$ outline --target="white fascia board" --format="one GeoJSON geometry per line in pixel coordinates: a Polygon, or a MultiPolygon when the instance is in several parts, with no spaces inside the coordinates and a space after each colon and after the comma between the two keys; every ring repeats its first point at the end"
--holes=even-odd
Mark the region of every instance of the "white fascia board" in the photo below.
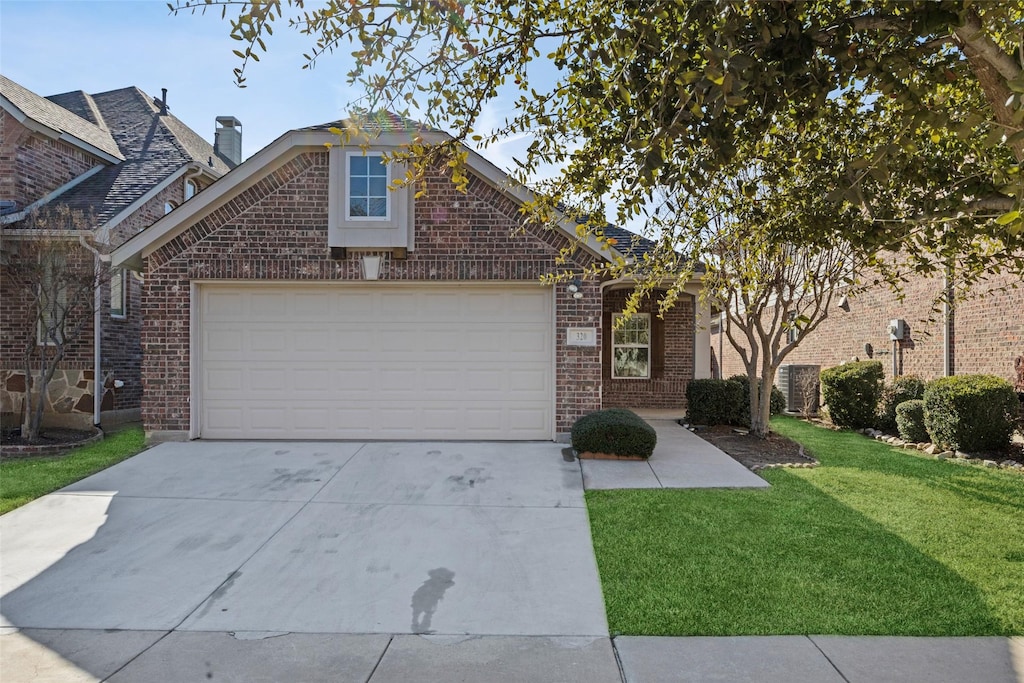
{"type": "Polygon", "coordinates": [[[109,239],[109,232],[120,223],[165,189],[181,178],[187,173],[196,170],[198,163],[191,163],[183,166],[159,183],[155,185],[100,227],[100,241],[106,243],[109,239]]]}
{"type": "MultiPolygon", "coordinates": [[[[510,195],[522,205],[537,199],[535,193],[527,187],[513,181],[509,175],[473,149],[463,145],[468,152],[467,159],[468,167],[494,188],[510,195]]],[[[595,256],[611,262],[617,257],[625,257],[622,253],[597,241],[593,235],[588,235],[581,244],[595,256]]],[[[363,144],[401,147],[409,145],[408,135],[387,132],[363,144]]],[[[427,131],[418,133],[425,142],[438,144],[452,140],[451,136],[437,131],[427,131]]],[[[575,224],[563,217],[556,226],[570,239],[577,239],[575,224]]],[[[336,141],[338,136],[331,136],[336,141]]]]}
{"type": "Polygon", "coordinates": [[[9,113],[21,124],[31,130],[51,139],[61,140],[82,149],[92,155],[112,164],[116,164],[126,160],[120,155],[114,156],[78,138],[63,131],[57,130],[43,124],[25,114],[4,96],[0,95],[0,107],[9,113]]]}
{"type": "MultiPolygon", "coordinates": [[[[630,276],[623,277],[601,282],[601,287],[602,291],[614,288],[618,289],[635,286],[637,278],[630,276]]],[[[699,294],[699,286],[704,275],[702,272],[693,272],[684,285],[683,290],[685,293],[694,295],[699,294]]],[[[673,278],[669,277],[663,277],[660,283],[667,287],[675,285],[677,281],[673,278]]]]}
{"type": "MultiPolygon", "coordinates": [[[[342,146],[338,135],[327,131],[289,131],[232,170],[214,185],[200,193],[113,251],[111,256],[113,265],[141,270],[145,258],[173,239],[196,218],[217,208],[262,177],[266,171],[286,163],[303,149],[314,148],[324,149],[327,145],[342,146]]],[[[534,199],[534,193],[526,187],[513,183],[507,174],[467,147],[469,168],[497,189],[509,194],[518,201],[524,203],[534,199]]],[[[408,134],[385,133],[371,139],[353,138],[345,147],[407,147],[410,142],[408,134]]],[[[593,236],[589,236],[583,246],[600,258],[610,260],[622,255],[615,250],[603,249],[593,236]]],[[[433,132],[418,132],[426,142],[440,142],[451,139],[447,134],[433,132]]],[[[563,218],[558,227],[568,236],[575,239],[575,227],[563,218]]]]}
{"type": "Polygon", "coordinates": [[[24,219],[33,211],[43,206],[59,196],[107,167],[102,165],[97,165],[89,170],[54,190],[38,200],[27,206],[19,212],[0,217],[0,225],[17,222],[24,219]]]}
{"type": "Polygon", "coordinates": [[[295,155],[286,153],[292,149],[296,155],[301,148],[323,146],[325,142],[336,140],[336,136],[326,133],[303,131],[292,131],[283,135],[216,181],[213,185],[199,193],[114,250],[111,255],[113,266],[121,266],[141,271],[144,259],[174,238],[197,218],[214,210],[263,177],[265,171],[284,164],[295,155]]]}

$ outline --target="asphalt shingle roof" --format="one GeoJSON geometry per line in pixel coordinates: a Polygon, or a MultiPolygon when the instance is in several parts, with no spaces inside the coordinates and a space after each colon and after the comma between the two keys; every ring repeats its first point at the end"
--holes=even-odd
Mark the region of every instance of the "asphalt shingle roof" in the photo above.
{"type": "MultiPolygon", "coordinates": [[[[414,120],[389,112],[376,112],[368,115],[366,119],[359,121],[363,131],[369,133],[409,133],[434,130],[414,120]]],[[[354,119],[342,119],[334,121],[297,129],[301,131],[327,131],[331,128],[338,128],[343,130],[353,125],[354,119]]]]}
{"type": "Polygon", "coordinates": [[[71,136],[117,159],[125,158],[109,130],[101,124],[48,99],[39,96],[0,74],[0,93],[28,117],[52,129],[71,136]]]}
{"type": "Polygon", "coordinates": [[[53,96],[54,101],[65,103],[80,110],[91,105],[110,131],[126,161],[104,169],[67,191],[51,203],[56,206],[64,205],[76,209],[91,209],[99,225],[104,224],[183,166],[192,162],[204,164],[220,176],[231,169],[214,151],[212,145],[171,114],[161,115],[153,99],[135,86],[97,94],[69,93],[53,96]]]}

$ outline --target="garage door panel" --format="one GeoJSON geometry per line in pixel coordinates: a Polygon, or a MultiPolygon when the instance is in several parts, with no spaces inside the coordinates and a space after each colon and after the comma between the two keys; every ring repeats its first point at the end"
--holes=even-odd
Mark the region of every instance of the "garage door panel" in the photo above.
{"type": "Polygon", "coordinates": [[[287,317],[289,298],[287,294],[283,292],[260,291],[248,295],[248,307],[240,307],[240,311],[247,311],[248,315],[245,316],[244,320],[277,322],[287,317]]]}
{"type": "Polygon", "coordinates": [[[200,290],[200,435],[209,438],[400,438],[551,439],[553,412],[551,292],[550,288],[325,286],[323,285],[203,285],[200,290]]]}

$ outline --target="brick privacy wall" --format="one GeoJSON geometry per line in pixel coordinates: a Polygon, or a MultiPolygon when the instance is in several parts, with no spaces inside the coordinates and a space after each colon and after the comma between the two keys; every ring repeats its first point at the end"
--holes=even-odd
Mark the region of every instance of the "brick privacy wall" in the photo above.
{"type": "MultiPolygon", "coordinates": [[[[933,311],[932,307],[942,288],[942,277],[918,277],[905,284],[903,301],[886,288],[871,290],[850,299],[850,312],[845,312],[834,304],[828,318],[785,359],[784,364],[818,364],[824,369],[855,358],[866,361],[865,344],[870,343],[874,350],[873,359],[882,362],[888,380],[892,378],[893,346],[886,329],[891,319],[905,319],[909,328],[907,337],[897,344],[897,362],[903,375],[917,375],[927,380],[943,376],[943,334],[941,309],[933,311]]],[[[1024,287],[1010,288],[1018,279],[1009,274],[1003,274],[975,287],[969,299],[957,303],[954,315],[954,374],[993,374],[1014,382],[1013,359],[1024,352],[1024,287]]],[[[726,338],[723,343],[724,377],[745,372],[738,355],[726,338]]],[[[718,335],[712,334],[713,349],[718,355],[718,335]]]]}
{"type": "MultiPolygon", "coordinates": [[[[331,260],[327,243],[328,185],[328,152],[309,150],[292,159],[182,233],[147,259],[143,307],[143,418],[147,431],[187,431],[189,427],[189,372],[190,280],[201,279],[308,281],[362,281],[360,254],[350,253],[345,260],[331,260]]],[[[517,204],[476,177],[472,178],[466,195],[457,191],[443,174],[433,173],[427,179],[426,196],[415,200],[415,248],[404,261],[384,256],[379,279],[386,281],[537,281],[541,276],[563,270],[555,261],[564,236],[528,225],[525,235],[513,235],[520,223],[517,204]]],[[[583,299],[573,299],[562,285],[556,285],[556,432],[567,433],[577,417],[601,408],[601,347],[571,347],[566,344],[564,328],[577,326],[601,328],[600,284],[588,280],[582,286],[583,299]]],[[[589,263],[590,256],[578,254],[570,268],[589,263]]]]}
{"type": "MultiPolygon", "coordinates": [[[[606,408],[684,409],[686,404],[686,387],[694,372],[695,311],[693,297],[683,296],[666,313],[663,321],[664,337],[664,364],[662,373],[649,379],[613,379],[611,375],[611,345],[606,348],[608,361],[604,364],[602,404],[606,408]]],[[[631,290],[605,291],[603,307],[608,328],[603,332],[611,338],[611,314],[622,312],[631,290]]],[[[638,312],[651,314],[652,326],[660,323],[656,319],[658,311],[654,298],[645,298],[638,312]]],[[[652,347],[652,361],[655,351],[652,347]]]]}
{"type": "Polygon", "coordinates": [[[34,134],[5,111],[0,110],[0,199],[16,200],[20,210],[99,164],[107,163],[63,141],[49,139],[34,134]]]}

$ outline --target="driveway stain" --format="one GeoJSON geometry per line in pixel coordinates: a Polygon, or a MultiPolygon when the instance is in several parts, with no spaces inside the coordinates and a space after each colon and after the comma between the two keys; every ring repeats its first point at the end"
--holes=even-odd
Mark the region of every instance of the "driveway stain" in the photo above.
{"type": "Polygon", "coordinates": [[[275,477],[264,487],[271,491],[279,491],[284,490],[294,484],[314,483],[322,480],[315,476],[318,470],[306,468],[308,469],[291,470],[284,468],[274,468],[275,477]]]}
{"type": "Polygon", "coordinates": [[[448,569],[443,567],[427,571],[429,578],[413,593],[411,602],[412,614],[411,631],[416,634],[432,634],[431,626],[432,618],[437,608],[438,604],[443,598],[447,590],[455,584],[454,579],[455,573],[448,569]]]}
{"type": "MultiPolygon", "coordinates": [[[[239,571],[233,571],[226,579],[207,599],[198,617],[201,618],[209,612],[217,601],[225,596],[235,582],[243,573],[239,571]]],[[[220,611],[227,611],[226,608],[220,611]]]]}
{"type": "Polygon", "coordinates": [[[453,475],[448,477],[446,481],[451,482],[453,491],[464,491],[473,488],[478,484],[482,484],[493,479],[493,477],[484,475],[484,469],[479,467],[471,467],[466,469],[463,475],[453,475]]]}

